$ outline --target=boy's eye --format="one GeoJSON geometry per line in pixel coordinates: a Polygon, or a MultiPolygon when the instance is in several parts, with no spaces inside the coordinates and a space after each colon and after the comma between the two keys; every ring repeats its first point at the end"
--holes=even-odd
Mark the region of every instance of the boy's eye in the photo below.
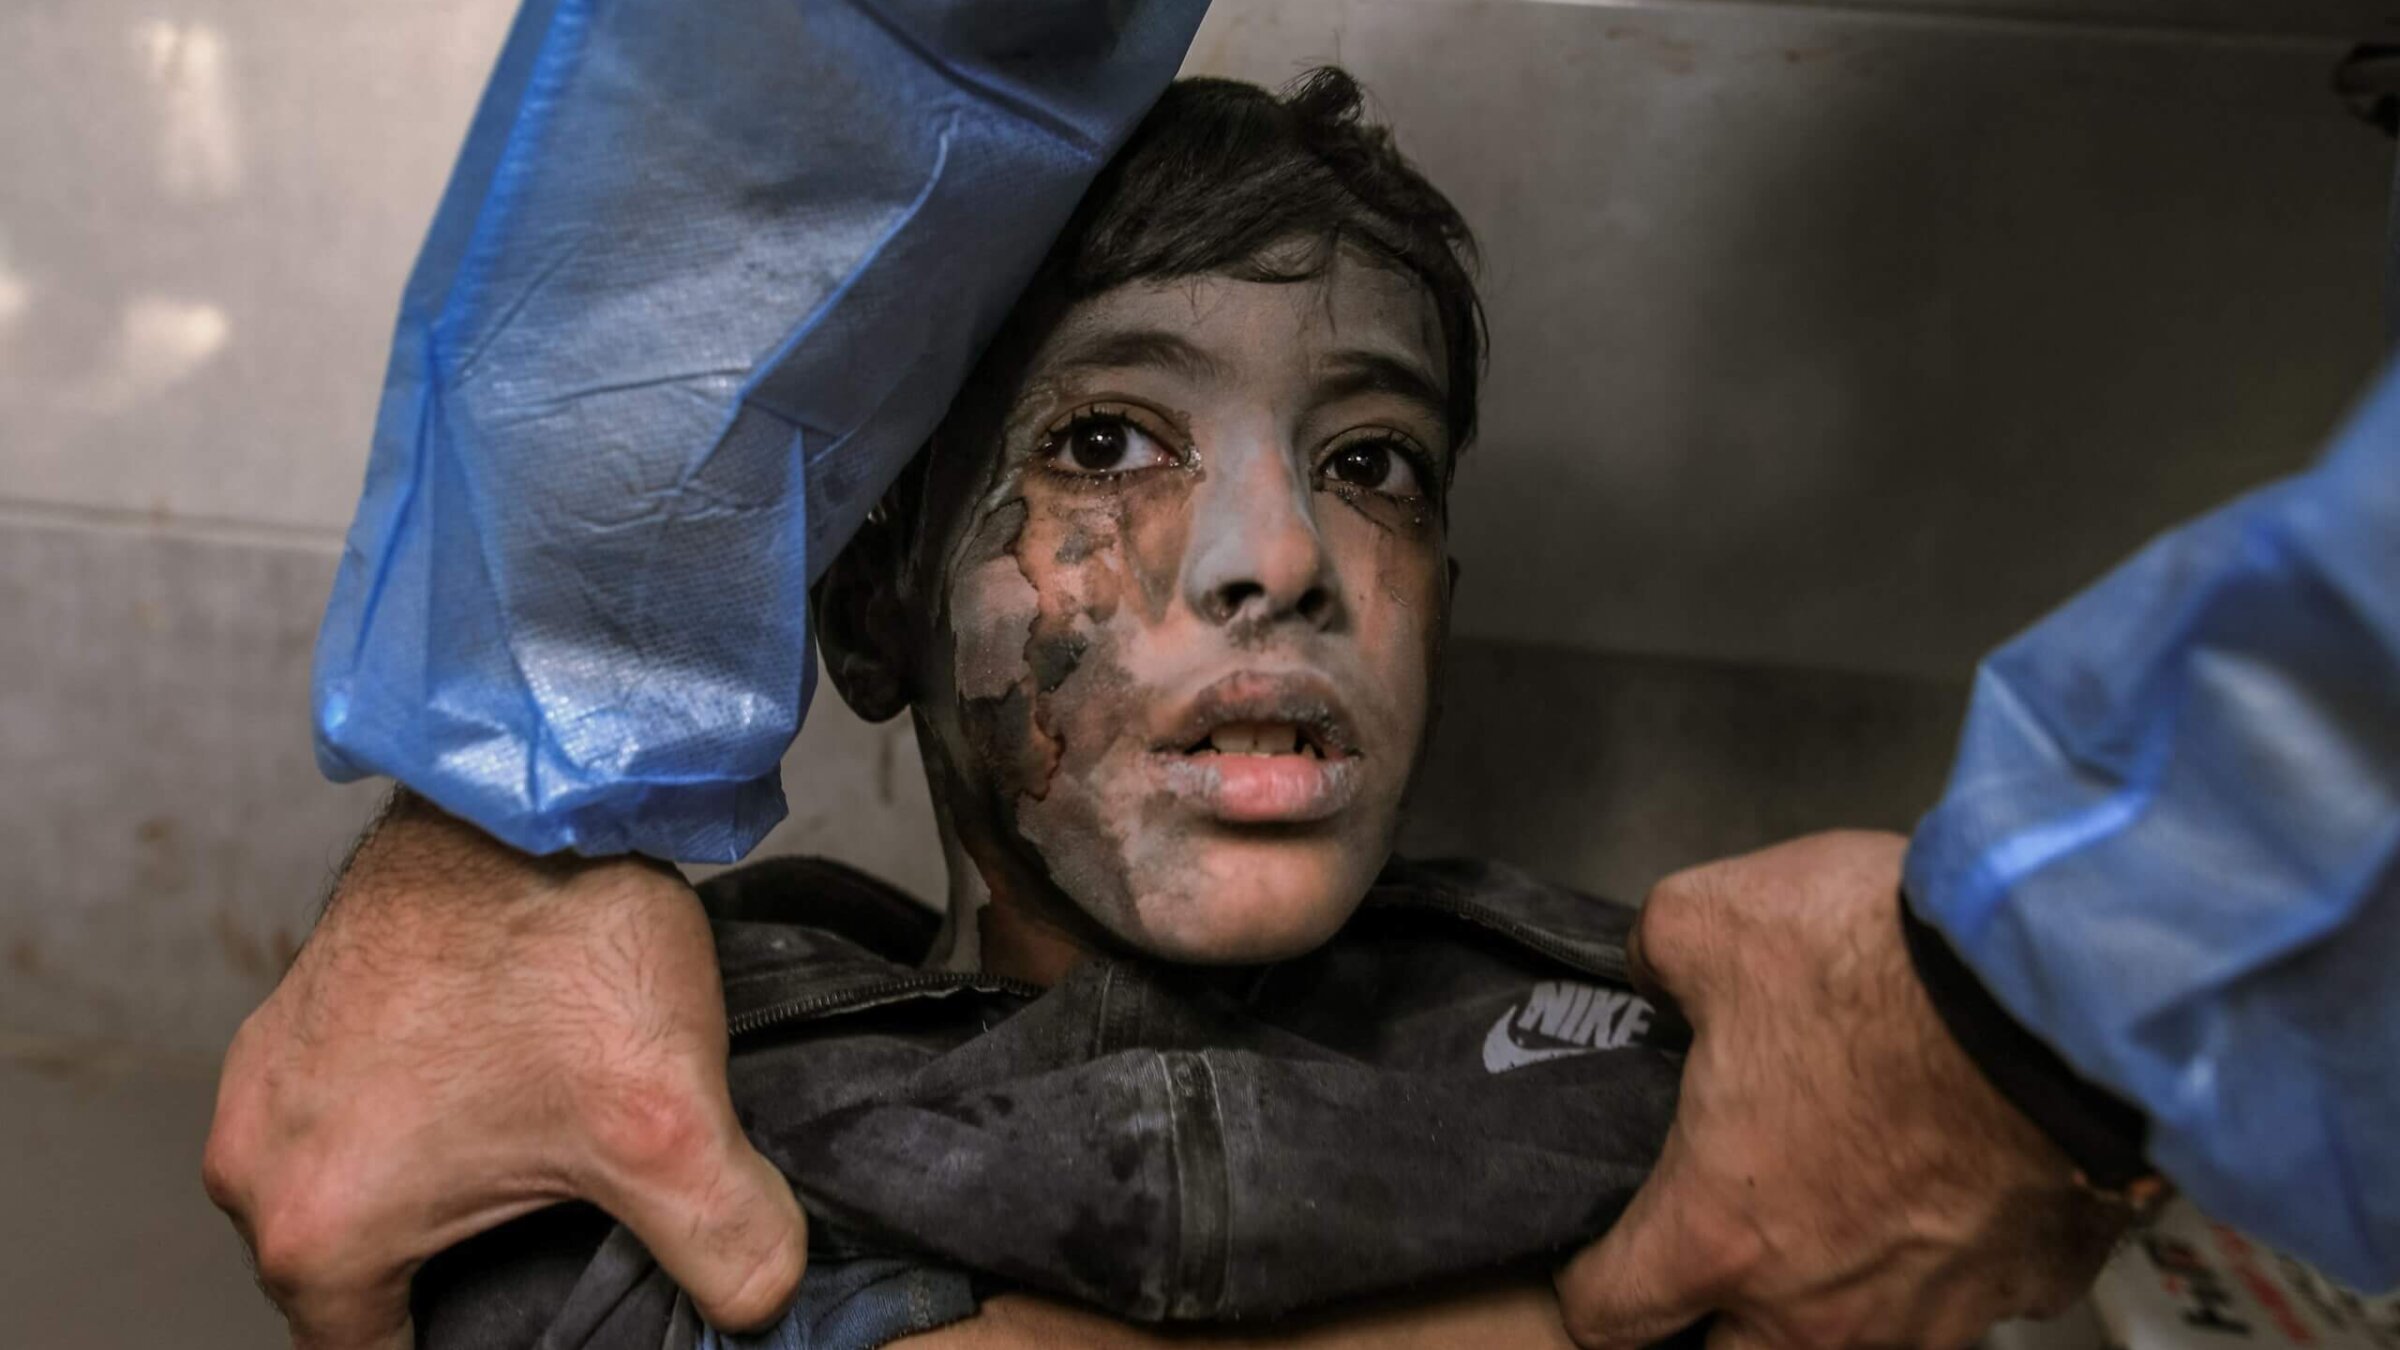
{"type": "Polygon", "coordinates": [[[1354,442],[1333,452],[1320,467],[1320,474],[1330,482],[1399,497],[1422,496],[1423,489],[1416,470],[1409,458],[1389,441],[1370,440],[1354,442]]]}
{"type": "Polygon", "coordinates": [[[1052,467],[1068,472],[1087,475],[1118,474],[1177,462],[1174,455],[1129,419],[1116,413],[1090,413],[1077,417],[1070,425],[1053,435],[1043,450],[1052,467]]]}

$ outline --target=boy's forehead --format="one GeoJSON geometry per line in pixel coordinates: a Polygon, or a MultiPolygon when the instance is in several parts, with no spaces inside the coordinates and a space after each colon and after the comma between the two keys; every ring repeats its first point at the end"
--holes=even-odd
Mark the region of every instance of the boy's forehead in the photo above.
{"type": "Polygon", "coordinates": [[[1427,288],[1411,274],[1340,252],[1316,275],[1293,281],[1260,281],[1219,274],[1167,280],[1139,279],[1086,299],[1070,309],[1041,345],[1030,365],[1028,386],[1070,377],[1082,370],[1160,366],[1174,373],[1218,383],[1278,374],[1289,358],[1367,354],[1420,369],[1433,387],[1446,393],[1446,361],[1438,312],[1427,288]]]}
{"type": "Polygon", "coordinates": [[[1010,385],[968,391],[956,435],[939,439],[927,491],[929,542],[952,540],[936,553],[945,576],[956,559],[949,556],[994,490],[1005,496],[1010,444],[1027,439],[1038,420],[1056,412],[1060,397],[1109,372],[1153,371],[1219,398],[1261,394],[1278,381],[1304,382],[1318,375],[1310,365],[1370,360],[1424,390],[1424,400],[1438,417],[1449,390],[1439,312],[1428,289],[1415,276],[1344,251],[1316,274],[1296,281],[1255,281],[1222,274],[1130,282],[1077,302],[1037,342],[1010,385]]]}

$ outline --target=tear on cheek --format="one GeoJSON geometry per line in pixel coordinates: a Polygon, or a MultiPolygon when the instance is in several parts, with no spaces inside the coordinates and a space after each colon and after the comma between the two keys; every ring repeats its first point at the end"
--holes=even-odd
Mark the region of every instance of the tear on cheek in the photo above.
{"type": "Polygon", "coordinates": [[[1440,519],[1440,512],[1429,497],[1402,498],[1379,492],[1344,484],[1334,484],[1328,490],[1363,517],[1383,530],[1411,537],[1430,536],[1440,519]]]}

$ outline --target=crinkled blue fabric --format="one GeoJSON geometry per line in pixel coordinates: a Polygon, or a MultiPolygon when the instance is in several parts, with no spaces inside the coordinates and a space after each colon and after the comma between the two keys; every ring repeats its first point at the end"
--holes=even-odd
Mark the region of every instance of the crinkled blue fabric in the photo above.
{"type": "Polygon", "coordinates": [[[2087,1075],[2145,1108],[2153,1162],[2208,1210],[2366,1289],[2400,1284],[2400,367],[2394,367],[2318,465],[2174,532],[1989,658],[1980,671],[1953,780],[1915,836],[1906,867],[1909,893],[2007,1007],[2087,1075]]]}
{"type": "Polygon", "coordinates": [[[336,780],[385,773],[520,848],[727,861],[744,854],[784,813],[777,769],[812,693],[805,590],[931,429],[1090,179],[1174,75],[1206,3],[1197,0],[525,0],[404,295],[368,472],[316,650],[314,705],[319,763],[336,780]]]}

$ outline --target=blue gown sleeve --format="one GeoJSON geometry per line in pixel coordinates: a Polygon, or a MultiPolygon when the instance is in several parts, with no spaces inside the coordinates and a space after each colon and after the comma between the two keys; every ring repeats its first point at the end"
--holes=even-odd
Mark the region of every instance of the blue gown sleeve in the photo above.
{"type": "Polygon", "coordinates": [[[388,774],[517,847],[730,862],[784,814],[777,768],[812,693],[805,591],[933,426],[1092,177],[1174,76],[1206,0],[524,0],[403,297],[368,469],[315,652],[313,707],[319,765],[335,779],[388,774]]]}
{"type": "Polygon", "coordinates": [[[2400,367],[2392,368],[2321,462],[2170,534],[1991,656],[1980,669],[1951,784],[1913,837],[1905,885],[1921,916],[1942,930],[1993,995],[2085,1075],[2139,1106],[2150,1120],[2149,1157],[2205,1210],[2368,1290],[2400,1283],[2400,367]]]}

